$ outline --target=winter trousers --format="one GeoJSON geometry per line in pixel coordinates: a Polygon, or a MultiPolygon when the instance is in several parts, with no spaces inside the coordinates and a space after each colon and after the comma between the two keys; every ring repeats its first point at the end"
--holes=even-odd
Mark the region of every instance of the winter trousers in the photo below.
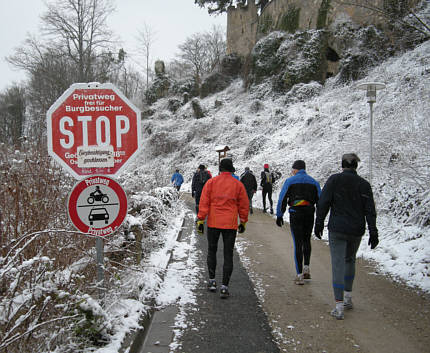
{"type": "Polygon", "coordinates": [[[272,191],[272,184],[267,184],[263,186],[262,192],[263,206],[265,212],[266,210],[266,195],[267,195],[270,205],[270,210],[273,210],[272,191]]]}
{"type": "Polygon", "coordinates": [[[311,249],[311,236],[313,228],[314,220],[314,208],[309,208],[309,209],[292,212],[290,212],[290,226],[292,237],[293,237],[294,251],[295,256],[294,256],[297,275],[303,273],[303,264],[308,266],[310,265],[311,249]]]}
{"type": "Polygon", "coordinates": [[[195,206],[196,212],[198,215],[199,209],[199,204],[201,196],[202,191],[196,191],[195,194],[195,206]]]}
{"type": "Polygon", "coordinates": [[[344,297],[344,290],[348,291],[352,291],[353,283],[355,275],[355,266],[356,256],[362,237],[354,236],[342,233],[333,232],[329,232],[329,242],[332,266],[332,278],[335,301],[343,301],[344,297]]]}
{"type": "Polygon", "coordinates": [[[254,191],[253,190],[247,191],[249,190],[246,190],[249,201],[249,208],[252,213],[253,208],[252,207],[252,200],[254,193],[254,191]]]}
{"type": "Polygon", "coordinates": [[[216,270],[217,260],[216,255],[218,247],[218,243],[220,235],[222,234],[223,240],[224,253],[223,276],[222,285],[228,286],[233,269],[233,253],[237,230],[233,229],[221,229],[208,227],[207,235],[208,243],[208,248],[207,263],[209,275],[209,279],[214,279],[216,270]]]}

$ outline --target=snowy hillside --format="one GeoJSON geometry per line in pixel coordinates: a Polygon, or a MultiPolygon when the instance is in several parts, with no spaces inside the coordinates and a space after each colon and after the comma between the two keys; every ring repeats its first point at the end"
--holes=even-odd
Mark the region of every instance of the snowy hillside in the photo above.
{"type": "MultiPolygon", "coordinates": [[[[410,52],[391,59],[371,71],[366,79],[346,85],[339,85],[334,77],[323,86],[317,83],[296,85],[287,95],[273,95],[269,84],[263,84],[246,92],[240,79],[222,92],[201,100],[206,116],[200,119],[194,119],[190,102],[183,106],[175,113],[169,112],[167,99],[159,101],[152,107],[156,113],[143,121],[145,148],[132,174],[144,177],[146,185],[167,185],[175,168],[179,168],[186,179],[185,190],[189,190],[192,174],[200,164],[206,164],[213,174],[217,173],[218,156],[215,146],[228,145],[238,174],[248,165],[258,178],[264,163],[269,163],[272,170],[282,173],[281,181],[277,184],[273,195],[275,204],[283,181],[288,177],[294,159],[306,160],[308,173],[319,181],[322,187],[330,174],[340,171],[340,158],[343,153],[356,152],[362,161],[358,169],[359,174],[368,179],[369,161],[369,109],[364,92],[356,88],[357,84],[370,81],[386,82],[386,89],[378,92],[374,112],[374,135],[373,186],[378,212],[378,225],[381,244],[372,252],[367,245],[367,233],[363,241],[358,255],[378,262],[380,271],[426,291],[430,291],[430,169],[430,41],[410,52]],[[157,178],[150,180],[146,178],[155,172],[157,178]]],[[[255,204],[262,208],[260,191],[255,204]]],[[[327,240],[327,230],[323,237],[327,240]]]]}

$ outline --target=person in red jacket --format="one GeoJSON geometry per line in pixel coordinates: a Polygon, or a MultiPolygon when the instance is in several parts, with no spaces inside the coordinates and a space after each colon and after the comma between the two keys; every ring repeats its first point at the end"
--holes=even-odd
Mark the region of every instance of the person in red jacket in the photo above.
{"type": "Polygon", "coordinates": [[[220,161],[220,175],[213,178],[209,179],[203,188],[198,211],[196,228],[199,234],[203,234],[204,230],[204,222],[207,217],[207,229],[208,248],[207,263],[209,275],[208,290],[215,292],[216,288],[215,272],[216,270],[216,256],[219,238],[222,233],[224,248],[224,259],[222,284],[220,294],[221,298],[227,298],[229,294],[228,286],[233,269],[233,252],[237,231],[243,234],[248,219],[249,201],[245,188],[241,182],[233,177],[234,167],[231,159],[227,158],[220,161]],[[239,216],[240,222],[238,227],[238,218],[239,216]]]}

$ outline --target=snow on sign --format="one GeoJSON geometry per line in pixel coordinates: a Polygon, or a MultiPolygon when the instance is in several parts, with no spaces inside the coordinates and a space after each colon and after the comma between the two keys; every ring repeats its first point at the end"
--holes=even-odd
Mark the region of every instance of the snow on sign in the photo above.
{"type": "Polygon", "coordinates": [[[125,193],[121,186],[114,180],[108,177],[102,176],[92,176],[77,182],[69,196],[68,205],[68,212],[70,220],[79,231],[99,236],[105,236],[111,234],[117,230],[125,219],[127,212],[127,198],[125,193]]]}
{"type": "Polygon", "coordinates": [[[141,135],[140,112],[115,86],[109,83],[102,84],[96,83],[78,83],[72,85],[50,108],[47,113],[48,153],[76,178],[81,179],[87,176],[97,174],[117,176],[139,152],[141,148],[141,135]]]}

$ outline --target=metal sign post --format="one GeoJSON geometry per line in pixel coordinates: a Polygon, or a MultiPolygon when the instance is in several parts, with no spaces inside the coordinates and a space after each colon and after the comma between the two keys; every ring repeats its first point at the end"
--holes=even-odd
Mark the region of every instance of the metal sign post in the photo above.
{"type": "Polygon", "coordinates": [[[104,244],[103,237],[112,234],[120,227],[126,216],[127,212],[127,198],[125,193],[121,186],[114,180],[108,177],[95,175],[87,178],[77,183],[72,190],[69,196],[68,205],[69,218],[78,230],[84,233],[88,233],[96,236],[97,284],[98,282],[100,300],[104,295],[104,244]]]}
{"type": "Polygon", "coordinates": [[[104,297],[104,263],[103,265],[104,257],[104,244],[103,239],[101,236],[97,236],[96,239],[96,251],[97,273],[97,283],[99,294],[99,299],[103,299],[104,297]]]}

